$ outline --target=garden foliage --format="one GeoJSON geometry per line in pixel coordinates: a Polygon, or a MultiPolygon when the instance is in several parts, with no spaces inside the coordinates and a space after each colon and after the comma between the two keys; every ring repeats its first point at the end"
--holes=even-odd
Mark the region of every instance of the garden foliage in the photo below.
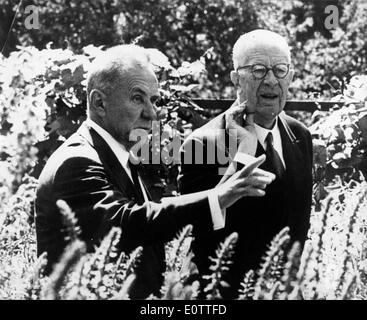
{"type": "MultiPolygon", "coordinates": [[[[120,235],[119,229],[112,229],[94,253],[85,253],[85,243],[79,240],[78,223],[66,202],[57,202],[68,232],[69,247],[49,277],[44,276],[43,271],[47,257],[43,255],[37,258],[33,217],[33,201],[38,176],[48,158],[57,147],[74,132],[86,117],[85,76],[91,61],[102,51],[100,46],[133,41],[150,48],[150,57],[155,66],[161,87],[160,126],[168,135],[156,148],[166,149],[173,138],[183,139],[215,114],[209,110],[203,110],[191,101],[191,97],[231,97],[232,91],[228,76],[231,65],[230,49],[239,34],[259,26],[285,34],[291,43],[297,75],[292,90],[293,97],[305,97],[314,92],[346,103],[341,109],[336,107],[328,112],[317,111],[307,119],[314,141],[314,194],[309,237],[303,252],[297,243],[290,247],[288,229],[282,230],[269,245],[260,270],[250,270],[244,277],[238,299],[367,299],[366,186],[367,109],[353,102],[367,100],[367,78],[360,74],[366,67],[365,23],[361,23],[367,10],[362,1],[329,1],[340,6],[342,16],[338,30],[324,30],[317,0],[308,1],[306,6],[301,6],[300,1],[289,1],[282,8],[276,0],[261,0],[254,4],[232,1],[185,1],[91,1],[89,6],[79,1],[67,1],[69,8],[61,1],[33,1],[42,4],[41,17],[48,17],[43,23],[53,23],[42,31],[24,33],[19,23],[15,29],[20,40],[10,39],[9,45],[33,44],[37,46],[22,46],[0,58],[0,299],[128,299],[130,286],[134,280],[134,269],[139,262],[141,247],[128,255],[116,253],[115,247],[120,235]],[[98,29],[93,23],[85,23],[85,12],[100,17],[98,29]],[[66,38],[69,48],[53,49],[47,42],[51,41],[60,48],[66,38]],[[146,11],[147,5],[156,9],[146,11]],[[154,24],[157,28],[146,28],[154,24]]],[[[160,296],[149,299],[195,299],[200,295],[210,299],[219,299],[224,282],[222,276],[231,269],[230,260],[239,235],[233,234],[220,246],[212,260],[211,274],[206,275],[208,285],[203,289],[192,277],[197,271],[191,260],[190,244],[192,240],[191,227],[187,226],[174,240],[166,245],[167,268],[160,296]]],[[[175,180],[178,166],[170,162],[143,168],[142,172],[155,199],[165,195],[177,195],[175,180]]],[[[0,15],[14,7],[5,0],[1,5],[0,15]]]]}
{"type": "Polygon", "coordinates": [[[365,20],[367,13],[367,2],[363,0],[259,0],[255,1],[229,0],[118,0],[111,1],[101,0],[86,1],[70,0],[23,0],[15,17],[12,29],[10,27],[16,10],[20,1],[4,0],[0,2],[0,46],[6,44],[3,51],[7,56],[19,46],[34,46],[39,49],[44,49],[51,41],[55,48],[71,48],[74,52],[82,53],[83,48],[91,44],[107,47],[123,43],[129,43],[138,37],[143,47],[154,47],[165,53],[176,68],[184,61],[193,62],[212,46],[213,52],[206,57],[208,74],[200,81],[200,98],[230,98],[234,95],[228,72],[232,66],[231,57],[232,48],[239,35],[257,28],[265,28],[286,35],[292,49],[293,62],[297,72],[292,87],[292,97],[304,98],[317,93],[319,98],[330,97],[342,89],[352,76],[365,70],[367,66],[367,49],[366,45],[367,31],[365,20]],[[25,7],[31,4],[38,8],[40,28],[28,30],[24,24],[26,16],[25,7]],[[324,9],[329,5],[335,5],[339,12],[338,28],[334,29],[327,29],[324,23],[328,15],[324,9]]]}

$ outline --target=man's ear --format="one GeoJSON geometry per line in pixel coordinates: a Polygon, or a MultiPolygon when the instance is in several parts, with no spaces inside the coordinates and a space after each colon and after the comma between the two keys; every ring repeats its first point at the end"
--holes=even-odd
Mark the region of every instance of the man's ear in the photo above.
{"type": "Polygon", "coordinates": [[[233,70],[232,70],[230,74],[230,78],[236,89],[239,85],[239,76],[237,72],[233,70]]]}
{"type": "Polygon", "coordinates": [[[89,94],[90,108],[93,112],[99,115],[100,117],[104,117],[106,113],[106,111],[104,101],[104,95],[101,91],[97,89],[93,89],[89,94]]]}

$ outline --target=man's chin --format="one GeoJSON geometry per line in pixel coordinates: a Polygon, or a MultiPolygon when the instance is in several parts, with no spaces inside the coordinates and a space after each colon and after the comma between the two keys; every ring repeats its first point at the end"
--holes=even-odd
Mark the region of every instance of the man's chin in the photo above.
{"type": "Polygon", "coordinates": [[[275,113],[275,117],[279,112],[280,108],[279,103],[263,103],[259,104],[255,112],[261,115],[262,114],[265,116],[274,115],[275,113]]]}
{"type": "Polygon", "coordinates": [[[278,115],[279,114],[279,110],[275,110],[272,108],[268,108],[264,107],[261,111],[263,112],[259,113],[256,113],[254,118],[254,122],[260,126],[266,128],[270,129],[274,123],[274,121],[278,115]]]}

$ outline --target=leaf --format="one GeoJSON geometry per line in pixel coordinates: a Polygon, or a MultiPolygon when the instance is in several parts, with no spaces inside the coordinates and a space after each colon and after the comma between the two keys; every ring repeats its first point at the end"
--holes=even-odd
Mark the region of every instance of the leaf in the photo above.
{"type": "Polygon", "coordinates": [[[199,88],[199,85],[197,84],[191,84],[186,86],[184,85],[171,85],[171,89],[175,91],[178,91],[184,93],[190,92],[195,90],[199,88]]]}
{"type": "Polygon", "coordinates": [[[206,64],[202,62],[204,61],[197,60],[192,63],[184,62],[182,63],[181,67],[178,68],[177,71],[180,76],[183,77],[190,75],[197,77],[198,76],[202,73],[206,72],[205,65],[206,64]]]}
{"type": "Polygon", "coordinates": [[[173,68],[172,67],[169,61],[168,57],[159,50],[154,48],[150,48],[146,49],[148,52],[149,58],[151,63],[156,66],[165,70],[170,70],[173,68]]]}

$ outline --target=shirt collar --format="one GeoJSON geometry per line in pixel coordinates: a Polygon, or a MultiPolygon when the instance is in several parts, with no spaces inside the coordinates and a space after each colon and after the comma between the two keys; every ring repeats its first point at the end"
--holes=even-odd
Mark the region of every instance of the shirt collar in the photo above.
{"type": "Polygon", "coordinates": [[[88,126],[92,127],[105,141],[109,146],[116,156],[120,162],[125,168],[128,167],[129,155],[129,153],[123,145],[116,140],[113,136],[100,126],[92,120],[89,118],[87,118],[86,122],[88,126]]]}
{"type": "Polygon", "coordinates": [[[278,117],[276,117],[274,126],[273,127],[271,130],[264,128],[255,123],[254,124],[255,129],[258,139],[262,145],[265,145],[265,141],[267,136],[269,132],[271,132],[274,138],[278,133],[279,132],[278,121],[278,117]]]}

